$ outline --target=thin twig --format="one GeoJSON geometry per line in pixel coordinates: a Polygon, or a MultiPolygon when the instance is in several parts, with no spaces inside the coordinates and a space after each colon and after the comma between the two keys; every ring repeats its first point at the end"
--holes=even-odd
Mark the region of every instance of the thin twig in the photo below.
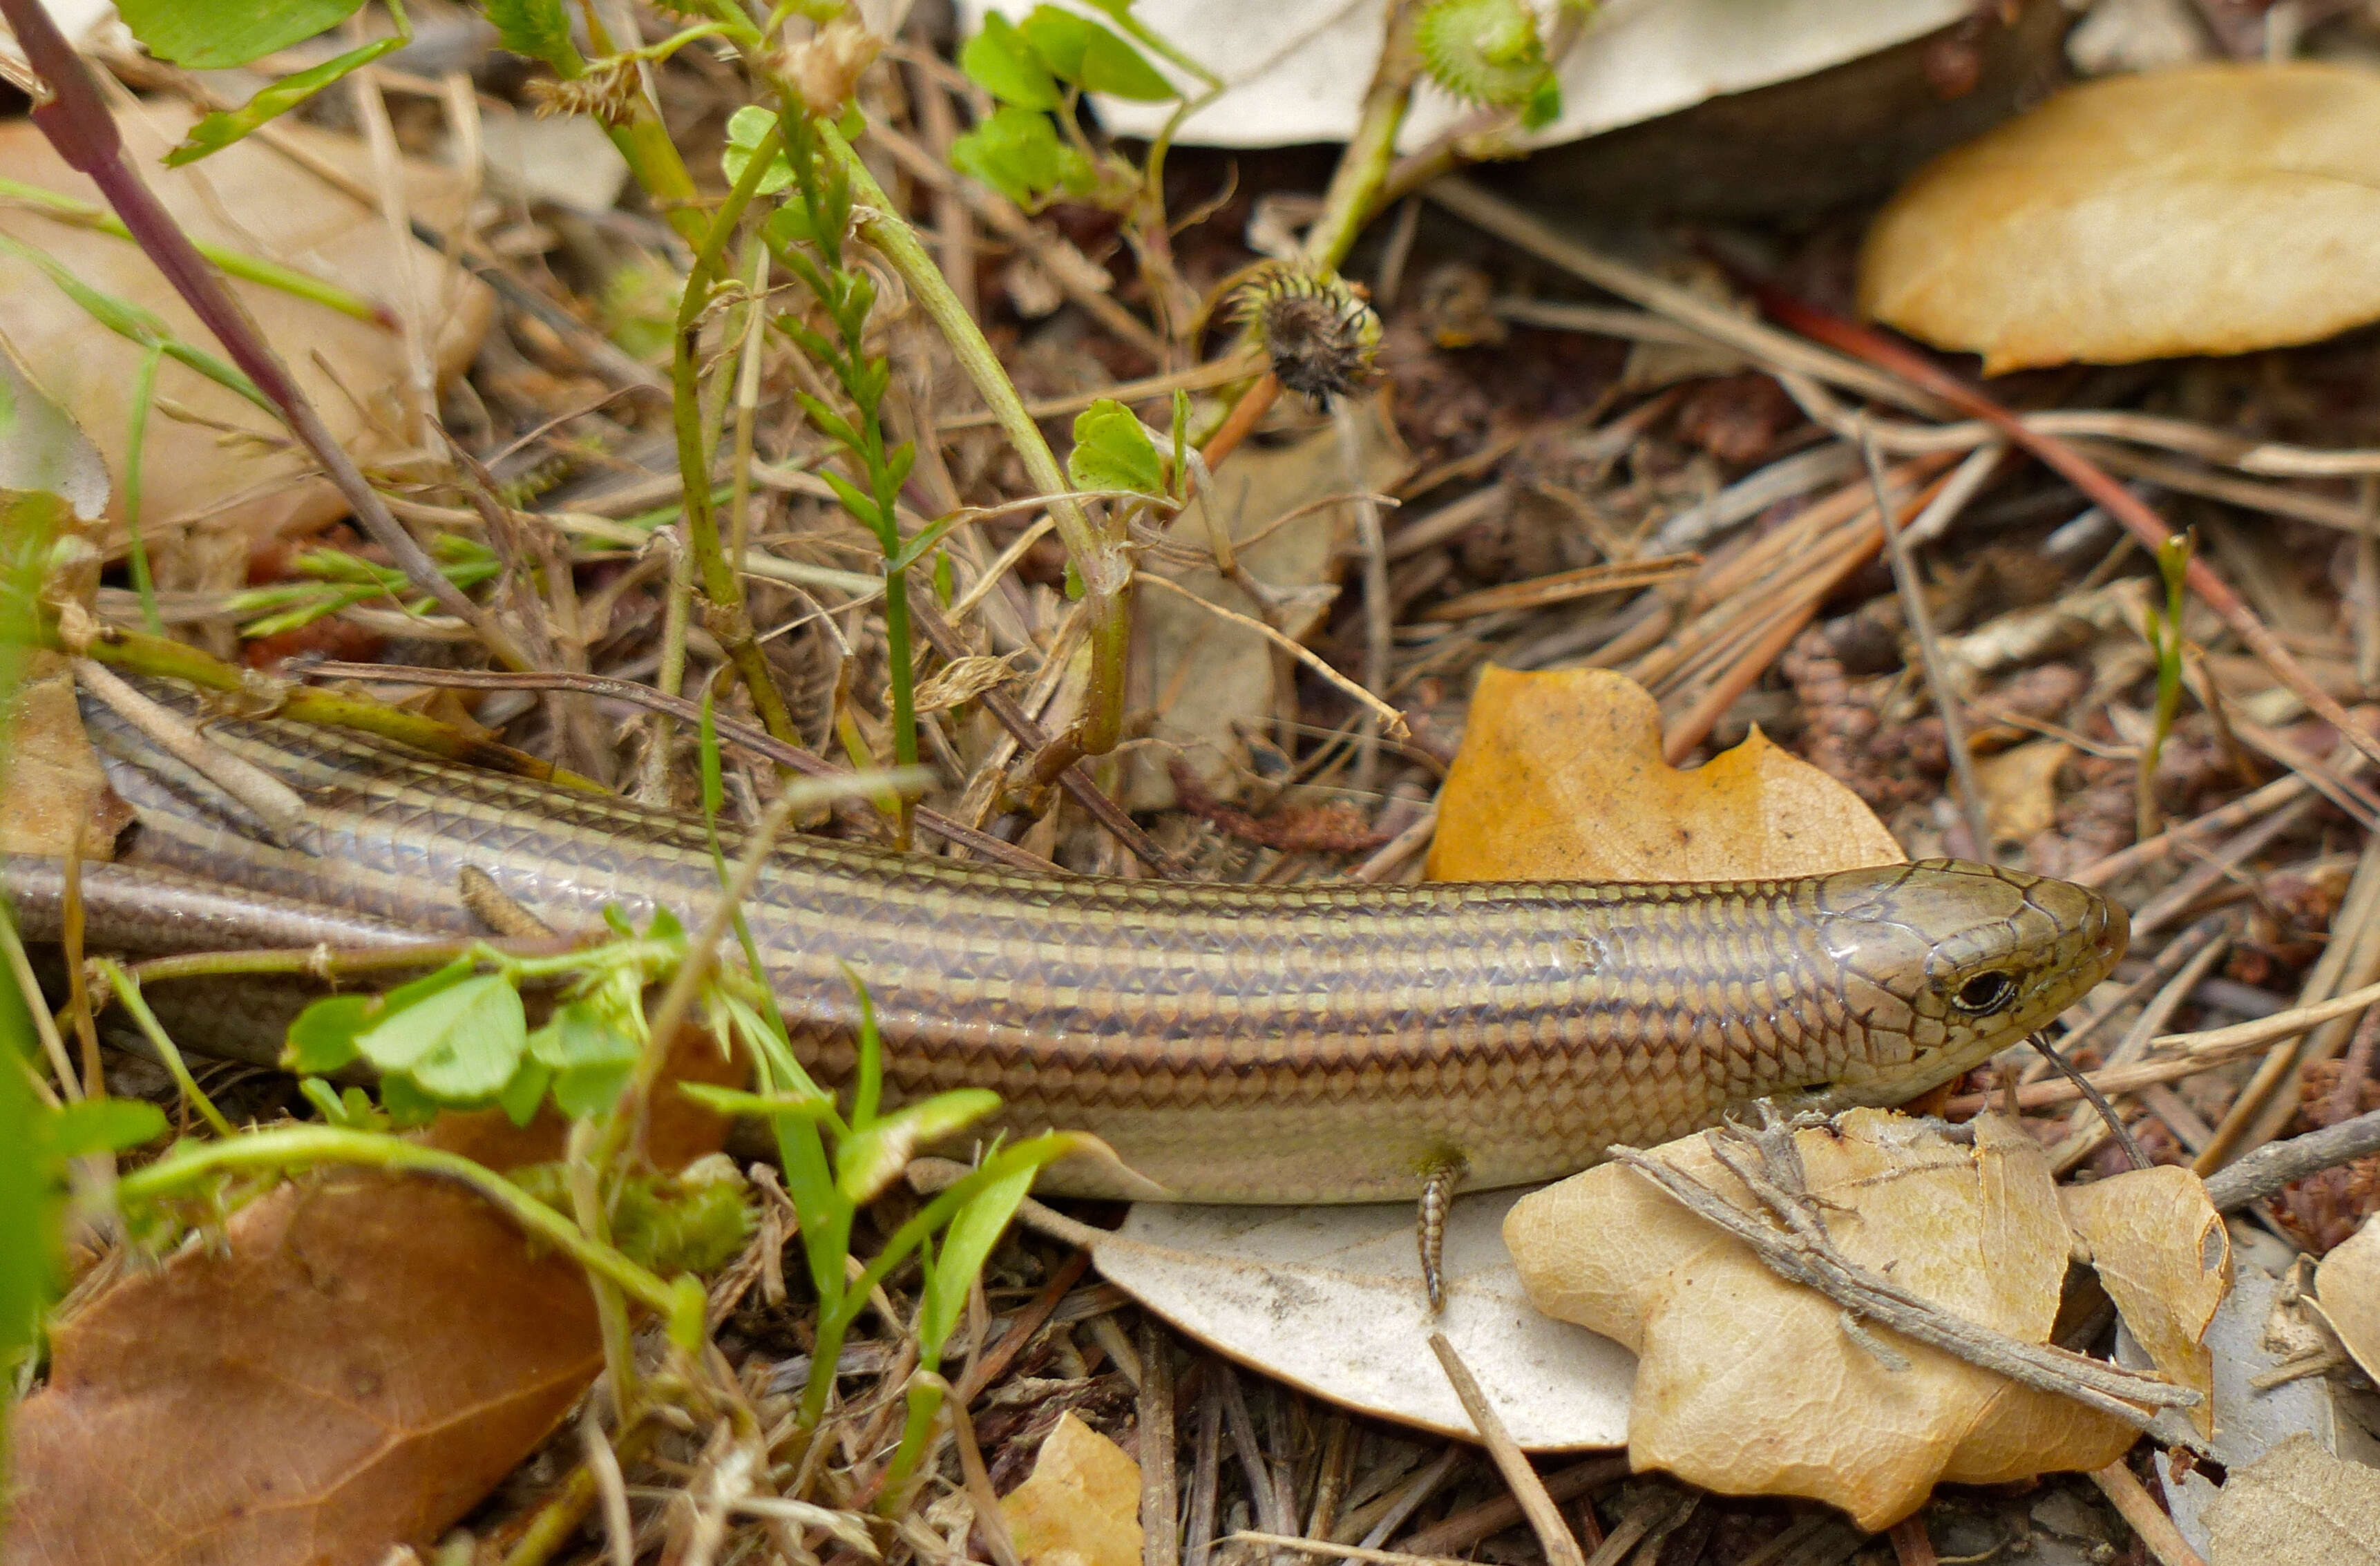
{"type": "Polygon", "coordinates": [[[1433,1331],[1428,1341],[1451,1385],[1543,1548],[1548,1566],[1585,1566],[1585,1555],[1541,1479],[1512,1437],[1478,1382],[1443,1331],[1433,1331]]]}
{"type": "Polygon", "coordinates": [[[2115,1462],[2091,1473],[2091,1477],[2140,1539],[2164,1566],[2207,1566],[2206,1562],[2186,1541],[2172,1520],[2147,1492],[2121,1457],[2115,1462]]]}
{"type": "MultiPolygon", "coordinates": [[[[1915,565],[1887,485],[1881,459],[1872,438],[1863,438],[1858,445],[1875,496],[1886,548],[1906,624],[1917,644],[1923,675],[1944,731],[1944,738],[1974,858],[1990,859],[1993,847],[1982,793],[1967,737],[1967,726],[1959,693],[1949,677],[1915,565]]],[[[1961,471],[1976,473],[1975,484],[1997,460],[1997,454],[1977,453],[1961,471]]]]}
{"type": "Polygon", "coordinates": [[[2205,1179],[2206,1195],[2217,1210],[2229,1212],[2278,1193],[2285,1186],[2309,1175],[2380,1151],[2380,1111],[2373,1111],[2343,1123],[2286,1140],[2269,1143],[2205,1179]]]}

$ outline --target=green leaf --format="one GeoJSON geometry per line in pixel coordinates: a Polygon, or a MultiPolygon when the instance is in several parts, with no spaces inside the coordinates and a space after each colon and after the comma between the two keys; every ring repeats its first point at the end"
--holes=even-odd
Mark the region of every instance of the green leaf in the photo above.
{"type": "Polygon", "coordinates": [[[836,1150],[836,1186],[844,1199],[856,1205],[869,1201],[898,1177],[917,1148],[957,1131],[999,1109],[999,1095],[985,1089],[953,1089],[887,1115],[844,1138],[836,1150]]]}
{"type": "Polygon", "coordinates": [[[494,1096],[510,1082],[528,1044],[528,1030],[519,993],[499,974],[468,977],[386,1017],[357,1038],[358,1051],[390,1077],[406,1076],[427,1097],[449,1104],[476,1103],[494,1096]]]}
{"type": "Polygon", "coordinates": [[[358,995],[335,995],[310,1002],[288,1026],[279,1064],[283,1070],[310,1076],[338,1072],[353,1062],[358,1052],[356,1040],[377,1018],[385,1005],[381,998],[358,995]]]}
{"type": "Polygon", "coordinates": [[[1063,101],[1049,68],[1025,36],[1002,15],[991,11],[984,17],[984,27],[962,50],[959,62],[965,74],[1003,103],[1028,110],[1054,110],[1063,101]]]}
{"type": "Polygon", "coordinates": [[[426,1094],[408,1078],[400,1074],[384,1077],[380,1086],[382,1104],[393,1127],[402,1129],[427,1125],[435,1120],[444,1106],[437,1099],[426,1094]]]}
{"type": "MultiPolygon", "coordinates": [[[[1039,5],[1015,28],[1023,42],[1055,78],[1081,86],[1084,57],[1092,33],[1099,30],[1096,24],[1071,12],[1048,5],[1039,5]]],[[[1056,103],[1032,106],[1056,108],[1056,103]]]]}
{"type": "Polygon", "coordinates": [[[1075,446],[1068,458],[1068,476],[1077,487],[1089,490],[1124,491],[1159,497],[1164,493],[1164,464],[1145,427],[1124,404],[1102,397],[1078,415],[1074,425],[1075,446]]]}
{"type": "Polygon", "coordinates": [[[1062,140],[1048,115],[1017,107],[1004,107],[953,142],[950,156],[953,167],[990,185],[1023,207],[1037,208],[1056,190],[1088,191],[1096,175],[1079,150],[1062,140]]]}
{"type": "Polygon", "coordinates": [[[788,202],[773,211],[762,225],[763,238],[773,248],[788,248],[801,244],[816,244],[817,237],[805,203],[788,202]]]}
{"type": "Polygon", "coordinates": [[[917,1318],[920,1363],[930,1369],[939,1366],[941,1352],[964,1310],[970,1286],[1038,1173],[1038,1167],[1029,1165],[993,1181],[963,1207],[945,1230],[941,1248],[928,1269],[917,1318]]]}
{"type": "Polygon", "coordinates": [[[407,33],[401,32],[373,41],[321,64],[285,78],[262,89],[237,110],[211,112],[191,127],[182,142],[168,152],[164,160],[168,166],[180,166],[198,161],[234,143],[361,67],[411,42],[407,33]]]}
{"type": "MultiPolygon", "coordinates": [[[[721,153],[722,171],[731,183],[740,181],[757,147],[776,128],[777,115],[753,104],[737,109],[727,124],[727,142],[721,153]]],[[[793,170],[781,149],[755,188],[758,195],[769,195],[783,190],[794,181],[793,170]]]]}
{"type": "Polygon", "coordinates": [[[497,1095],[497,1103],[516,1127],[526,1127],[535,1116],[554,1074],[538,1060],[523,1057],[512,1078],[497,1095]]]}
{"type": "Polygon", "coordinates": [[[320,34],[339,24],[359,8],[360,0],[122,0],[116,10],[128,27],[150,53],[176,65],[199,70],[235,67],[320,34]]]}
{"type": "Polygon", "coordinates": [[[302,1078],[299,1089],[329,1125],[344,1129],[383,1131],[388,1128],[388,1118],[381,1112],[362,1088],[351,1085],[341,1092],[319,1075],[302,1078]]]}
{"type": "Polygon", "coordinates": [[[1037,7],[1020,27],[1025,38],[1056,75],[1088,91],[1137,101],[1166,101],[1179,96],[1176,91],[1129,42],[1103,27],[1074,14],[1047,5],[1037,7]]]}
{"type": "Polygon", "coordinates": [[[1542,128],[1559,118],[1563,106],[1560,79],[1549,70],[1529,96],[1522,110],[1519,122],[1524,130],[1535,130],[1542,128]]]}
{"type": "Polygon", "coordinates": [[[570,25],[560,0],[487,0],[486,9],[489,19],[497,28],[499,45],[511,52],[563,68],[582,63],[572,39],[570,25]]]}
{"type": "Polygon", "coordinates": [[[103,1151],[121,1152],[161,1137],[169,1126],[162,1109],[145,1100],[106,1098],[66,1104],[36,1123],[39,1152],[54,1159],[74,1159],[103,1151]]]}

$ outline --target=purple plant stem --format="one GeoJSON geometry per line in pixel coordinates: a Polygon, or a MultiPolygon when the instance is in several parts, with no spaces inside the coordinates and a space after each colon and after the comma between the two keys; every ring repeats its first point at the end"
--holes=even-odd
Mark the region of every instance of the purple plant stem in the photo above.
{"type": "Polygon", "coordinates": [[[508,636],[441,572],[416,539],[397,522],[329,431],[253,321],[125,158],[119,133],[82,61],[62,37],[39,0],[0,0],[0,9],[51,96],[32,109],[33,121],[67,164],[94,181],[141,249],[242,370],[273,403],[346,500],[355,517],[418,589],[473,628],[499,662],[518,671],[533,667],[508,636]]]}

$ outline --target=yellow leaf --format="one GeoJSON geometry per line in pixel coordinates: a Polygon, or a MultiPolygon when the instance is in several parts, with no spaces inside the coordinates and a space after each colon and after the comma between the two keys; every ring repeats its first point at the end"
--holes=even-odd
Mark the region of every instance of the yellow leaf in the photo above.
{"type": "Polygon", "coordinates": [[[2367,1219],[2356,1233],[2326,1254],[2316,1273],[2316,1302],[2336,1336],[2366,1374],[2380,1379],[2380,1221],[2367,1219]]]}
{"type": "Polygon", "coordinates": [[[1000,1504],[1023,1566],[1140,1566],[1144,1535],[1138,1515],[1141,1489],[1140,1467],[1121,1448],[1070,1412],[1062,1414],[1045,1440],[1031,1475],[1000,1504]]]}
{"type": "Polygon", "coordinates": [[[2125,1322],[2161,1374],[2207,1398],[2189,1414],[2210,1439],[2215,1432],[2212,1355],[2203,1339],[2229,1286],[2229,1236],[2198,1177],[2186,1169],[2156,1166],[2061,1191],[2068,1220],[2091,1247],[2095,1269],[2125,1322]]]}
{"type": "Polygon", "coordinates": [[[1431,880],[1697,880],[1789,877],[1906,861],[1899,844],[1857,795],[1828,774],[1781,750],[1755,730],[1744,742],[1694,771],[1673,770],[1662,758],[1659,713],[1654,699],[1632,680],[1606,671],[1517,672],[1491,666],[1482,673],[1461,747],[1440,797],[1439,828],[1427,868],[1431,880]]]}
{"type": "Polygon", "coordinates": [[[2280,66],[2222,64],[2107,79],[2077,86],[1927,164],[1874,222],[1860,258],[1859,299],[1862,311],[1941,347],[1982,353],[1986,373],[2072,361],[2118,363],[2180,355],[2228,354],[2321,339],[2380,318],[2380,73],[2346,66],[2307,63],[2280,66]]]}

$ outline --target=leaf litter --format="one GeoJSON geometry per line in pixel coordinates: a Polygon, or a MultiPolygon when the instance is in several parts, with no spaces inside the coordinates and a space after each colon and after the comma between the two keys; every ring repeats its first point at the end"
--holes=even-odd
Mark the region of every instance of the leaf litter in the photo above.
{"type": "MultiPolygon", "coordinates": [[[[1448,188],[1464,216],[1540,260],[1517,265],[1469,234],[1453,245],[1415,207],[1378,231],[1412,239],[1374,272],[1389,398],[1346,405],[1406,456],[1352,479],[1339,432],[1286,406],[1215,474],[1227,496],[1269,457],[1307,499],[1250,493],[1230,528],[1261,564],[1233,586],[1215,532],[1152,507],[1119,523],[1142,566],[1267,620],[1272,593],[1294,613],[1292,636],[1352,681],[1370,682],[1413,725],[1393,746],[1373,747],[1344,693],[1298,667],[1278,640],[1150,589],[1138,595],[1134,619],[1180,615],[1173,640],[1142,646],[1134,661],[1160,749],[1222,757],[1208,782],[1236,795],[1230,818],[1214,807],[1184,813],[1143,812],[1163,852],[1216,879],[1294,880],[1353,871],[1371,880],[1419,874],[1432,808],[1447,830],[1440,874],[1752,874],[1703,848],[1749,839],[1798,866],[1800,850],[1845,844],[1885,860],[1940,851],[1948,755],[1930,699],[1908,676],[1912,637],[1868,567],[1881,536],[1856,462],[1823,467],[1801,458],[1851,429],[1828,396],[1870,394],[1905,527],[1926,503],[1929,454],[1973,437],[1927,422],[1938,413],[1909,383],[1813,355],[1807,342],[1767,326],[1736,266],[1672,254],[1656,274],[1590,247],[1550,250],[1496,210],[1448,188]],[[1512,327],[1463,340],[1421,326],[1414,279],[1440,256],[1478,274],[1475,310],[1551,322],[1573,303],[1534,300],[1558,273],[1585,275],[1631,305],[1585,307],[1596,325],[1512,327]],[[1528,725],[1586,703],[1579,662],[1626,671],[1659,703],[1597,707],[1587,735],[1533,765],[1528,725]],[[1631,350],[1709,334],[1723,351],[1666,402],[1630,388],[1631,350]],[[1716,815],[1726,823],[1665,830],[1658,810],[1632,823],[1609,804],[1622,786],[1694,809],[1696,790],[1734,778],[1716,815]],[[1884,819],[1816,807],[1796,794],[1788,752],[1800,752],[1866,796],[1884,819]],[[1504,778],[1543,773],[1545,801],[1475,788],[1477,762],[1503,729],[1504,778]],[[1654,586],[1609,600],[1538,596],[1539,589],[1607,570],[1654,586]],[[1648,543],[1674,520],[1694,520],[1701,565],[1625,576],[1682,546],[1648,543]],[[1286,576],[1262,561],[1273,539],[1303,535],[1305,555],[1286,576]],[[1660,759],[1687,761],[1723,750],[1759,731],[1777,737],[1670,774],[1660,759]],[[1198,659],[1228,642],[1243,673],[1219,679],[1198,659]],[[1355,491],[1396,492],[1366,523],[1351,501],[1355,491]],[[1319,809],[1377,829],[1308,830],[1319,809]],[[1567,813],[1594,829],[1565,844],[1558,830],[1567,813]],[[1701,291],[1665,292],[1660,279],[1693,276],[1701,291]],[[1215,698],[1192,730],[1185,698],[1215,698]],[[1563,794],[1572,771],[1602,792],[1563,794]]],[[[2186,699],[2152,778],[2138,777],[2137,755],[2158,726],[2139,628],[2140,565],[2105,555],[2111,535],[2060,484],[2010,462],[1971,492],[1972,522],[1937,516],[1925,532],[1927,609],[1961,648],[2000,649],[1961,681],[2002,858],[2110,884],[2130,905],[2155,913],[2165,902],[2174,929],[2227,907],[2238,923],[2233,944],[2158,1026],[2209,1026],[2289,1004],[2332,921],[2353,929],[2357,904],[2340,906],[2356,866],[2358,763],[2337,732],[2308,721],[2296,693],[2193,622],[2222,710],[2186,699]],[[2143,788],[2178,832],[2134,846],[2143,788]]],[[[1324,1402],[1344,1394],[1293,1368],[1282,1384],[1237,1378],[1212,1354],[1176,1342],[1078,1264],[1038,1242],[1010,1241],[990,1251],[981,1294],[939,1288],[935,1311],[969,1411],[965,1432],[928,1414],[925,1475],[893,1548],[983,1558],[993,1547],[971,1520],[971,1462],[995,1491],[1022,1479],[1046,1451],[1055,1472],[1095,1429],[1138,1458],[1143,1498],[1177,1501],[1183,1549],[1203,1554],[1232,1526],[1234,1507],[1257,1529],[1464,1555],[1484,1543],[1496,1558],[1528,1557],[1511,1530],[1522,1514],[1485,1465],[1431,1433],[1467,1427],[1468,1415],[1422,1414],[1414,1432],[1344,1415],[1324,1402]]],[[[663,229],[689,209],[664,203],[602,215],[515,210],[481,232],[519,275],[552,276],[603,289],[573,301],[619,334],[614,344],[539,312],[517,291],[503,303],[504,334],[472,370],[457,439],[510,484],[492,520],[462,488],[415,491],[407,502],[423,525],[443,531],[491,526],[503,555],[475,582],[530,627],[558,626],[554,662],[629,673],[651,654],[666,622],[662,557],[613,553],[638,509],[675,504],[665,436],[632,397],[603,397],[664,378],[620,353],[621,344],[667,353],[674,287],[655,318],[632,284],[674,274],[663,229]]],[[[2352,700],[2371,637],[2351,543],[2354,486],[2337,478],[2369,471],[2351,345],[2266,359],[2251,375],[2207,363],[2140,371],[2134,382],[2067,383],[2038,396],[2028,418],[2083,421],[2078,442],[2110,465],[2158,463],[2150,499],[2175,511],[2203,506],[2235,522],[2216,560],[2327,690],[2352,700]]],[[[921,437],[917,476],[903,504],[941,512],[964,501],[1020,506],[942,535],[942,551],[917,562],[914,596],[922,602],[929,577],[960,638],[917,667],[946,775],[940,805],[1075,868],[1120,871],[1141,852],[1071,805],[1051,810],[1011,759],[1038,742],[1011,739],[1002,703],[1060,730],[1088,693],[1082,581],[1026,533],[1038,523],[1025,502],[1052,487],[965,411],[976,405],[926,336],[892,345],[925,368],[908,395],[948,421],[939,441],[921,437]]],[[[920,182],[892,203],[943,210],[951,283],[978,313],[1050,431],[1094,397],[1137,395],[1128,383],[1185,358],[1148,357],[1187,318],[1185,302],[1252,258],[1241,245],[1246,205],[1181,231],[1111,275],[1092,207],[1069,200],[1029,218],[973,187],[936,185],[934,110],[917,98],[871,107],[925,156],[902,165],[920,182]],[[1020,279],[1043,277],[1049,299],[1027,307],[1020,279]],[[986,231],[1016,261],[980,249],[986,231]]],[[[722,488],[721,508],[747,507],[764,544],[752,560],[755,611],[781,612],[772,643],[802,733],[889,757],[891,719],[881,617],[864,596],[874,542],[805,489],[812,433],[779,416],[783,376],[804,374],[781,346],[742,356],[758,395],[747,506],[722,488]],[[775,582],[826,595],[824,603],[779,592],[775,582]]],[[[632,1532],[666,1538],[675,1559],[852,1538],[850,1515],[756,1488],[754,1451],[726,1433],[745,1415],[735,1402],[691,1405],[700,1429],[658,1462],[626,1446],[612,1476],[589,1460],[558,1483],[524,1477],[502,1520],[470,1524],[484,1553],[546,1499],[590,1511],[620,1548],[632,1532]]],[[[2270,1137],[2247,1124],[2268,1104],[2315,1132],[2365,1106],[2351,1020],[2313,1037],[2301,1061],[2285,1039],[2253,1105],[2252,1063],[2125,1087],[2108,1054],[2130,1050],[2138,1001],[2101,993],[2070,1018],[2067,1041],[2085,1072],[2106,1074],[2119,1111],[2154,1158],[2210,1168],[2270,1137]]],[[[2132,1182],[2127,1175],[2070,1189],[2129,1313],[2166,1374],[2186,1382],[2209,1369],[2197,1344],[2210,1305],[2214,1238],[2180,1175],[2132,1182]]],[[[1778,1540],[1776,1512],[1712,1497],[1681,1499],[1681,1491],[1612,1487],[1616,1470],[1594,1459],[1548,1476],[1594,1551],[1606,1533],[1681,1558],[1735,1560],[1778,1540]]],[[[809,1306],[802,1269],[759,1243],[714,1288],[713,1341],[748,1385],[798,1387],[809,1306]]],[[[908,1308],[914,1284],[886,1281],[890,1308],[880,1336],[865,1317],[836,1365],[844,1454],[892,1449],[926,1382],[911,1378],[914,1341],[895,1323],[908,1308]]],[[[1414,1293],[1409,1213],[1345,1244],[1306,1238],[1311,1251],[1372,1247],[1353,1280],[1316,1285],[1340,1318],[1313,1338],[1360,1357],[1347,1319],[1381,1324],[1380,1343],[1423,1329],[1388,1305],[1414,1293]]],[[[2379,1200],[2366,1164],[2318,1171],[2282,1192],[2273,1208],[2307,1244],[2336,1243],[2379,1200]]],[[[472,695],[476,718],[582,763],[602,730],[564,716],[579,698],[472,695]]],[[[1967,1100],[2012,1096],[2028,1111],[2025,1135],[2054,1141],[2067,1131],[2061,1085],[2010,1059],[1965,1085],[1967,1100]]],[[[2040,1501],[1944,1499],[1925,1515],[1944,1555],[1998,1548],[1998,1536],[1957,1551],[1957,1522],[2091,1511],[2053,1487],[2040,1501]]],[[[721,79],[674,59],[654,70],[673,125],[723,123],[742,105],[721,79]],[[685,119],[680,106],[700,101],[718,111],[708,122],[685,119]]],[[[1172,500],[1166,390],[1131,404],[1157,439],[1120,449],[1119,488],[1172,500]]],[[[739,373],[735,296],[722,285],[703,321],[702,373],[723,394],[739,373]]],[[[1783,240],[1795,286],[1840,297],[1850,281],[1823,256],[1848,254],[1844,230],[1783,240]]],[[[383,601],[401,573],[358,588],[310,634],[387,634],[383,601]]],[[[1490,1356],[1462,1336],[1466,1298],[1525,1309],[1512,1285],[1459,1273],[1449,1333],[1487,1380],[1490,1356]]],[[[1959,30],[1894,57],[1928,81],[1954,81],[1975,40],[1959,30]]],[[[1261,1337],[1258,1312],[1182,1272],[1170,1312],[1198,1305],[1250,1320],[1229,1330],[1261,1337]]],[[[1117,1239],[1099,1242],[1122,1271],[1131,1244],[1192,1215],[1144,1205],[1117,1239]]],[[[770,798],[773,779],[731,757],[728,809],[750,813],[770,798]]],[[[1277,1264],[1277,1287],[1308,1259],[1275,1231],[1301,1232],[1312,1215],[1285,1215],[1246,1232],[1297,1259],[1277,1264]]],[[[1846,1559],[1859,1546],[1846,1524],[1791,1536],[1812,1560],[1846,1559]]],[[[266,1078],[228,1088],[270,1118],[310,1107],[266,1078]]],[[[2338,993],[2376,977],[2345,946],[2320,994],[2338,993]]],[[[2164,291],[2219,320],[2221,297],[2255,292],[2211,273],[2206,297],[2164,291]]],[[[1534,1317],[1531,1330],[1597,1349],[1615,1366],[1621,1351],[1566,1323],[1534,1317]]],[[[399,115],[400,140],[434,156],[436,115],[399,115]]],[[[1490,1244],[1506,1196],[1466,1196],[1489,1217],[1456,1254],[1490,1244]]],[[[1222,414],[1229,398],[1208,400],[1220,377],[1188,385],[1194,421],[1222,414]]],[[[2041,1449],[2088,1431],[2088,1416],[2047,1419],[2041,1449]]],[[[2091,358],[2095,322],[2066,322],[2062,352],[2091,358]]],[[[143,1062],[105,1044],[112,1079],[140,1084],[143,1062]]],[[[1397,1348],[1443,1405],[1445,1378],[1428,1358],[1397,1348]]],[[[1114,1463],[1104,1521],[1122,1524],[1127,1486],[1114,1463]]],[[[70,1381],[82,1362],[62,1332],[52,1379],[70,1381]]],[[[100,606],[128,617],[133,601],[112,574],[100,606]]],[[[781,1393],[763,1390],[750,1411],[759,1421],[783,1420],[781,1393]]],[[[1906,1562],[1925,1546],[1903,1524],[1889,1546],[1906,1562]]],[[[553,1459],[578,1463],[584,1444],[568,1426],[553,1459]]],[[[880,1456],[856,1460],[860,1487],[884,1478],[880,1456]]],[[[2128,1519],[2139,1515],[2116,1475],[2099,1471],[2128,1519]]],[[[1497,1399],[1516,1435],[1529,1436],[1524,1408],[1497,1399]]],[[[1607,1394],[1603,1439],[1629,1434],[1607,1394]]],[[[1668,241],[1648,232],[1629,240],[1641,259],[1668,241]]],[[[2242,251],[2274,232],[2234,224],[2242,251]]],[[[162,557],[176,571],[194,564],[177,540],[162,557]]],[[[1059,169],[1058,177],[1113,176],[1106,164],[1059,169]]],[[[192,623],[228,649],[220,615],[192,623]]],[[[1052,150],[1048,106],[1026,109],[1052,150]]],[[[403,625],[408,633],[468,637],[450,627],[403,625]]],[[[2109,1157],[2092,1155],[2090,1175],[2114,1173],[2109,1157]]],[[[466,710],[451,693],[433,698],[450,716],[466,710]]],[[[222,561],[189,579],[227,580],[222,561]]],[[[787,1218],[776,1219],[775,1245],[794,1236],[787,1218]]],[[[1177,168],[1201,170],[1195,154],[1177,151],[1177,168]]]]}

